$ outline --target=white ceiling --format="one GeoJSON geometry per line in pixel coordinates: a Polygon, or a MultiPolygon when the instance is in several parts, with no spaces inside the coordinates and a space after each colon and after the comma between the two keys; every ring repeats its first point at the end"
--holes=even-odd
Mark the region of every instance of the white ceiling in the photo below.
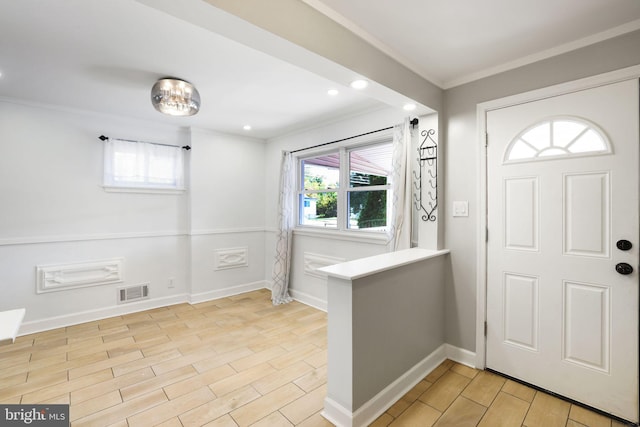
{"type": "MultiPolygon", "coordinates": [[[[382,96],[368,97],[343,85],[337,84],[320,75],[319,66],[326,66],[309,55],[310,71],[263,53],[265,42],[280,43],[279,49],[293,50],[280,39],[255,28],[199,0],[0,0],[0,97],[105,113],[184,126],[192,126],[266,139],[314,124],[381,107],[382,96]],[[199,115],[186,118],[162,116],[150,104],[150,88],[157,79],[166,76],[181,78],[193,82],[201,94],[202,106],[199,115]],[[337,88],[341,93],[336,97],[327,96],[328,88],[337,88]],[[253,127],[249,133],[241,129],[246,123],[253,127]]],[[[614,35],[640,28],[640,0],[634,0],[395,0],[300,0],[305,1],[352,30],[410,68],[442,87],[447,87],[614,35]]],[[[338,74],[322,72],[324,76],[338,74]]]]}
{"type": "Polygon", "coordinates": [[[640,28],[640,1],[636,0],[390,0],[303,0],[387,53],[401,63],[442,88],[448,88],[584,46],[640,28]]]}

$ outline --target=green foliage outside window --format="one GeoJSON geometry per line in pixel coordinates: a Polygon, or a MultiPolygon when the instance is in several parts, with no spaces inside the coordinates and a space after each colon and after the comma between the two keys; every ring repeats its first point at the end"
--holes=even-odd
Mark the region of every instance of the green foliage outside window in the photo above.
{"type": "Polygon", "coordinates": [[[329,193],[321,193],[317,194],[317,198],[316,211],[318,217],[325,218],[333,218],[337,216],[337,193],[333,192],[329,193]]]}
{"type": "MultiPolygon", "coordinates": [[[[365,192],[350,192],[350,207],[352,214],[357,217],[358,225],[358,229],[367,228],[378,227],[386,225],[387,191],[367,191],[365,192]]],[[[387,177],[374,175],[366,175],[368,183],[363,185],[353,184],[354,187],[362,186],[387,185],[387,177]]]]}

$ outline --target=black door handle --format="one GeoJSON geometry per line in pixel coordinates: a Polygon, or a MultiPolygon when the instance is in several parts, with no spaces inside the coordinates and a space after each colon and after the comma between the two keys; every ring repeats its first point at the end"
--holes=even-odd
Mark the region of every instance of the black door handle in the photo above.
{"type": "Polygon", "coordinates": [[[619,250],[626,251],[630,250],[632,248],[632,244],[630,241],[623,239],[617,241],[616,245],[619,250]]]}
{"type": "Polygon", "coordinates": [[[616,271],[620,274],[624,275],[628,275],[632,273],[633,271],[633,267],[627,263],[618,263],[615,267],[616,271]]]}

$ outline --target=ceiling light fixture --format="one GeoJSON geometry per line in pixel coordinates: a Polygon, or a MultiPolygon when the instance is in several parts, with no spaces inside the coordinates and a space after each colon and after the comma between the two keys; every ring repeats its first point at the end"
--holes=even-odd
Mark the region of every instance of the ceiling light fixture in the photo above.
{"type": "Polygon", "coordinates": [[[253,128],[249,125],[244,125],[243,128],[245,131],[249,131],[253,128]]]}
{"type": "Polygon", "coordinates": [[[357,80],[354,80],[350,85],[353,89],[360,90],[361,90],[367,87],[369,83],[368,81],[361,79],[357,80]]]}
{"type": "Polygon", "coordinates": [[[412,111],[416,109],[417,108],[416,104],[412,103],[406,103],[405,105],[404,103],[403,109],[406,111],[412,111]]]}
{"type": "Polygon", "coordinates": [[[340,92],[336,89],[329,89],[327,92],[328,95],[331,96],[337,96],[339,93],[340,92]]]}
{"type": "Polygon", "coordinates": [[[164,78],[157,81],[153,86],[151,92],[151,100],[153,105],[156,110],[164,114],[175,116],[190,116],[196,114],[200,108],[200,95],[194,86],[190,83],[181,79],[171,78],[164,78]]]}

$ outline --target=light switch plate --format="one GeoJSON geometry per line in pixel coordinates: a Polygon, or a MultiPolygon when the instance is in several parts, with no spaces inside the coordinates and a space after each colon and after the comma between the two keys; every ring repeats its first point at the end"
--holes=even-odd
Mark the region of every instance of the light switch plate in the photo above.
{"type": "Polygon", "coordinates": [[[469,216],[468,205],[468,201],[454,201],[453,204],[453,216],[456,217],[467,217],[469,216]]]}

